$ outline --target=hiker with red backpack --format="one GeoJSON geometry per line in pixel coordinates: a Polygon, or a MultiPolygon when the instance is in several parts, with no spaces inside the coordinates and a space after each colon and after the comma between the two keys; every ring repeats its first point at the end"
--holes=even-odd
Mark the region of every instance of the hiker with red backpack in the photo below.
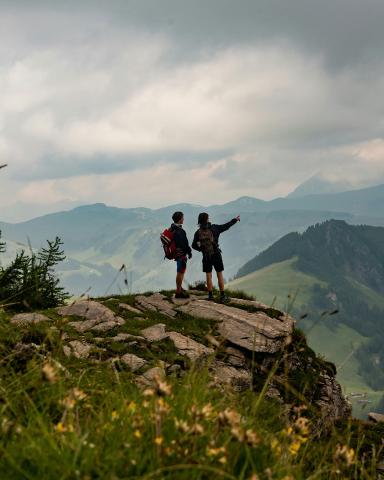
{"type": "Polygon", "coordinates": [[[217,275],[220,292],[220,302],[224,303],[230,301],[229,297],[225,295],[224,288],[224,279],[223,275],[224,267],[220,248],[219,247],[219,238],[220,234],[227,230],[235,224],[240,221],[240,216],[238,216],[227,223],[222,225],[212,224],[209,221],[209,215],[206,213],[199,213],[198,220],[199,228],[195,233],[192,244],[192,248],[203,253],[203,257],[202,262],[203,266],[203,270],[206,274],[207,287],[208,291],[208,300],[214,301],[213,292],[212,270],[215,269],[217,275]]]}
{"type": "Polygon", "coordinates": [[[192,251],[189,244],[185,230],[182,228],[184,220],[184,214],[178,210],[172,216],[173,223],[169,229],[164,230],[160,237],[164,249],[165,257],[176,261],[176,267],[177,271],[176,278],[176,291],[175,298],[189,298],[189,294],[182,288],[182,285],[187,266],[187,256],[190,260],[192,257],[192,251]]]}

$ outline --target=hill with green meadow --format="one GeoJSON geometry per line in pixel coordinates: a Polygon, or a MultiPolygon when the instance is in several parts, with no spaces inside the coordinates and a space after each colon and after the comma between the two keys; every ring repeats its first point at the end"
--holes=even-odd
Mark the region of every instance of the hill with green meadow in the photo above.
{"type": "MultiPolygon", "coordinates": [[[[377,403],[383,393],[384,388],[382,339],[384,334],[384,228],[378,227],[348,225],[344,222],[331,220],[311,227],[304,234],[292,233],[287,235],[259,255],[248,262],[240,269],[236,278],[230,284],[230,288],[243,290],[266,302],[274,301],[279,307],[289,309],[302,318],[300,324],[308,336],[310,345],[316,350],[339,365],[343,365],[338,378],[348,392],[368,394],[367,400],[377,403]]],[[[359,399],[358,408],[366,407],[364,399],[359,399]]]]}

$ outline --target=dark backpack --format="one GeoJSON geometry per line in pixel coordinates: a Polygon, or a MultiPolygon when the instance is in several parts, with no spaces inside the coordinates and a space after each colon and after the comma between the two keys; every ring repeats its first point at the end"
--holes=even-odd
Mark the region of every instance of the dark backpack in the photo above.
{"type": "Polygon", "coordinates": [[[176,256],[176,246],[174,238],[174,232],[169,229],[165,229],[161,235],[160,236],[161,243],[164,250],[165,259],[166,258],[170,260],[174,260],[176,256]]]}
{"type": "Polygon", "coordinates": [[[216,247],[216,243],[211,229],[209,228],[200,228],[198,232],[200,245],[200,248],[203,254],[204,255],[209,257],[213,255],[215,253],[216,247]]]}

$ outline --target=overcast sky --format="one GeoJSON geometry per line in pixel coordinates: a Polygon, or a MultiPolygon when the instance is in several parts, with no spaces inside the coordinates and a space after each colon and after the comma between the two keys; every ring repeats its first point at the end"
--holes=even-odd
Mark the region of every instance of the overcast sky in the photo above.
{"type": "Polygon", "coordinates": [[[285,195],[314,174],[319,173],[332,180],[346,182],[356,187],[384,183],[384,0],[180,0],[38,1],[0,0],[0,164],[8,163],[8,167],[0,171],[0,219],[15,221],[46,212],[97,202],[124,207],[144,206],[155,207],[181,202],[208,204],[225,202],[244,195],[267,199],[285,195]]]}

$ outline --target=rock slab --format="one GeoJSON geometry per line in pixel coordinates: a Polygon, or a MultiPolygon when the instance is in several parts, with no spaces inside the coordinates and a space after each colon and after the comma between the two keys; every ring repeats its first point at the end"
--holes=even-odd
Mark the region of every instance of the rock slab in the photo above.
{"type": "Polygon", "coordinates": [[[76,330],[82,333],[88,331],[104,332],[112,329],[125,323],[124,319],[116,315],[112,310],[100,303],[92,300],[81,300],[75,302],[72,304],[67,306],[61,307],[57,310],[60,315],[65,316],[72,316],[70,315],[81,317],[85,319],[84,321],[78,321],[70,322],[69,325],[73,326],[76,330]]]}
{"type": "Polygon", "coordinates": [[[36,313],[21,313],[13,316],[11,320],[11,323],[17,326],[24,326],[38,323],[50,320],[48,317],[42,314],[36,313]]]}

